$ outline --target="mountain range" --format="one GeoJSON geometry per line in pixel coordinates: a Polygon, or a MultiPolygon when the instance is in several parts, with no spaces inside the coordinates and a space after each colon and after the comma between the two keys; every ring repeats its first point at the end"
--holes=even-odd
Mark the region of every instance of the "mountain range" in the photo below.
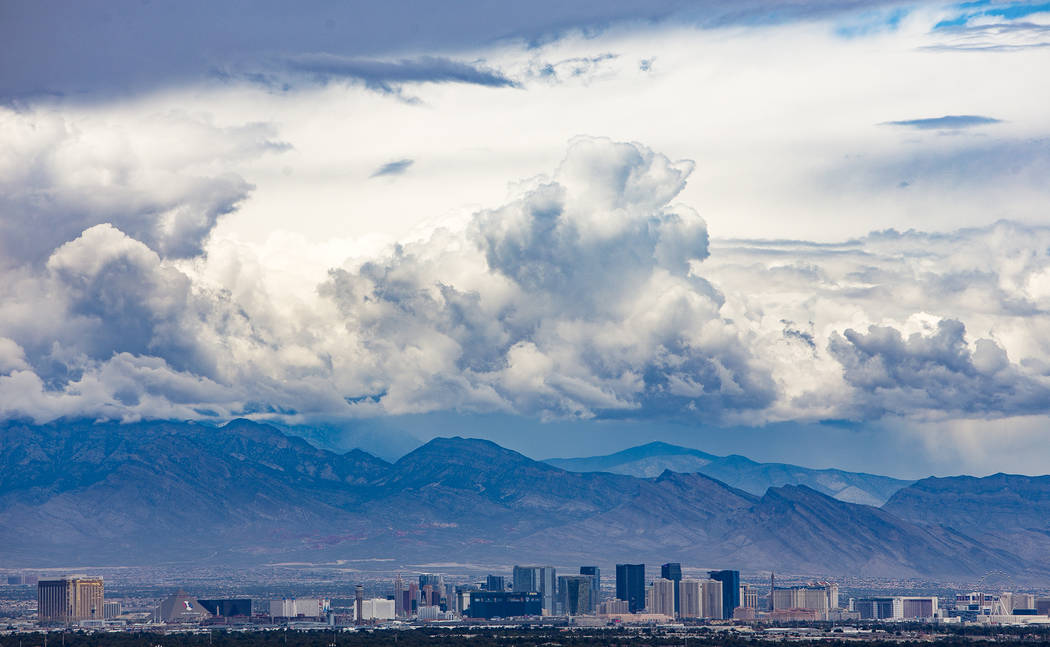
{"type": "Polygon", "coordinates": [[[582,458],[563,458],[547,459],[547,463],[566,470],[580,472],[602,471],[641,477],[655,477],[665,471],[702,473],[734,487],[756,495],[762,495],[768,488],[789,485],[804,485],[842,501],[878,506],[886,502],[896,491],[915,482],[883,476],[832,469],[814,469],[780,463],[760,463],[740,455],[718,456],[695,449],[659,442],[654,442],[607,455],[582,458]]]}
{"type": "Polygon", "coordinates": [[[926,479],[903,487],[881,508],[839,500],[806,485],[773,486],[759,496],[700,473],[665,471],[653,477],[565,470],[478,439],[436,438],[391,464],[359,450],[336,454],[262,424],[239,420],[220,428],[171,421],[119,424],[66,421],[42,425],[5,423],[0,434],[0,561],[11,566],[89,564],[253,564],[277,562],[391,559],[395,565],[446,562],[507,565],[535,561],[558,564],[679,561],[698,567],[726,567],[832,576],[845,574],[884,577],[976,577],[997,569],[1021,578],[1044,578],[1048,573],[1050,477],[997,476],[984,479],[926,479]]]}

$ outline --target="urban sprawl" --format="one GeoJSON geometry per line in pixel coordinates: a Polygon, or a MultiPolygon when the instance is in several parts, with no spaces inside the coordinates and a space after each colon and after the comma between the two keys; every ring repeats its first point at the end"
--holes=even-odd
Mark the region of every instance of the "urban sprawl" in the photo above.
{"type": "Polygon", "coordinates": [[[581,566],[577,572],[559,574],[553,566],[518,565],[508,574],[472,578],[431,573],[394,577],[392,581],[369,583],[369,596],[359,583],[347,599],[307,596],[271,598],[196,596],[179,588],[146,610],[123,599],[107,599],[103,576],[71,575],[49,579],[23,574],[8,575],[8,587],[36,586],[36,613],[10,622],[5,633],[75,628],[88,631],[181,631],[219,628],[323,630],[397,629],[417,626],[518,624],[589,627],[699,625],[742,627],[791,623],[890,623],[919,622],[941,624],[1050,625],[1050,598],[1033,592],[999,591],[995,592],[967,591],[945,596],[885,595],[862,597],[840,597],[839,585],[829,580],[779,586],[774,574],[765,584],[743,583],[738,570],[706,571],[706,575],[684,574],[679,563],[666,563],[648,572],[645,564],[616,564],[614,576],[603,582],[599,566],[581,566]]]}

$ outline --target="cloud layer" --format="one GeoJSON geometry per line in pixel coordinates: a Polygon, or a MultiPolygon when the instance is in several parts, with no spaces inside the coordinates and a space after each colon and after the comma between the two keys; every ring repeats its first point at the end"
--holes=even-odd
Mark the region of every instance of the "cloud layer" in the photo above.
{"type": "MultiPolygon", "coordinates": [[[[234,182],[240,200],[251,188],[229,179],[218,162],[166,156],[115,156],[86,176],[63,171],[63,157],[99,135],[58,128],[44,140],[67,142],[19,179],[25,190],[10,197],[14,213],[55,219],[39,232],[21,222],[11,230],[34,235],[8,254],[0,302],[0,415],[45,420],[60,416],[218,418],[244,415],[290,422],[449,410],[510,413],[537,418],[661,418],[716,424],[760,424],[776,420],[998,418],[1050,411],[1050,229],[1008,223],[941,234],[887,231],[835,245],[794,241],[710,240],[705,221],[692,209],[676,201],[695,165],[670,159],[640,144],[576,137],[553,173],[522,181],[502,207],[477,211],[466,222],[334,267],[319,285],[282,294],[252,248],[205,242],[217,216],[214,187],[234,182]],[[170,182],[135,182],[143,198],[122,209],[103,209],[90,201],[68,222],[51,203],[70,208],[89,186],[97,205],[119,205],[128,191],[121,177],[149,178],[154,172],[170,182]],[[193,227],[172,226],[172,213],[192,216],[193,227]],[[164,195],[166,209],[151,208],[164,195]]],[[[227,160],[282,151],[264,125],[211,131],[198,120],[168,122],[173,132],[219,132],[211,146],[194,146],[197,154],[227,160]]]]}
{"type": "MultiPolygon", "coordinates": [[[[156,50],[124,42],[104,51],[149,51],[172,60],[125,56],[111,66],[99,63],[101,48],[81,47],[85,60],[45,71],[42,55],[6,71],[0,93],[14,107],[0,114],[0,416],[223,419],[243,415],[305,425],[430,412],[493,412],[491,419],[619,419],[728,428],[817,426],[932,429],[944,445],[954,428],[1039,429],[1049,405],[1050,232],[1044,225],[1050,151],[1045,108],[1050,86],[1025,71],[1045,67],[1044,11],[1017,16],[930,5],[860,11],[862,3],[799,4],[772,16],[762,1],[732,7],[620,4],[599,15],[538,15],[527,30],[510,33],[486,22],[499,44],[476,50],[445,48],[413,37],[346,40],[339,15],[305,10],[280,26],[288,41],[246,24],[235,52],[186,28],[175,46],[155,32],[156,50]],[[38,83],[57,92],[48,100],[19,100],[38,83]],[[657,18],[640,26],[619,19],[657,18]]],[[[118,24],[53,40],[141,38],[145,31],[118,24]]],[[[171,24],[198,19],[173,11],[171,24]]]]}

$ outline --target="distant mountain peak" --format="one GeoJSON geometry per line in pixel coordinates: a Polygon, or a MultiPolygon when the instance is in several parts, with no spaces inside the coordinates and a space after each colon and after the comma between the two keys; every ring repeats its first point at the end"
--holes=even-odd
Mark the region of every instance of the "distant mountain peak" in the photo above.
{"type": "Polygon", "coordinates": [[[478,469],[485,469],[488,465],[474,462],[480,460],[497,460],[501,462],[534,462],[533,460],[515,451],[503,447],[489,440],[456,436],[449,437],[436,437],[410,452],[397,461],[396,465],[410,464],[426,460],[441,459],[457,463],[471,463],[476,465],[478,469]]]}
{"type": "Polygon", "coordinates": [[[568,459],[549,459],[548,463],[562,469],[580,472],[610,472],[648,478],[658,477],[665,471],[703,474],[753,495],[761,496],[771,487],[801,484],[845,502],[880,506],[895,492],[912,482],[883,476],[830,469],[815,469],[780,463],[760,463],[739,454],[719,456],[698,450],[656,441],[607,455],[568,459]]]}

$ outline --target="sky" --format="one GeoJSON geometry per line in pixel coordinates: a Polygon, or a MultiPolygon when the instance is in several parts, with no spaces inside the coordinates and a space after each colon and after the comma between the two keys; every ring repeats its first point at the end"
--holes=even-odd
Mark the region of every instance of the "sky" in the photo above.
{"type": "Polygon", "coordinates": [[[537,458],[602,454],[656,439],[751,458],[903,476],[1046,472],[1050,449],[1050,4],[1043,2],[631,2],[302,2],[214,2],[8,0],[0,4],[0,419],[196,420],[218,424],[237,417],[272,422],[334,448],[363,447],[389,457],[442,434],[486,437],[537,458]]]}

